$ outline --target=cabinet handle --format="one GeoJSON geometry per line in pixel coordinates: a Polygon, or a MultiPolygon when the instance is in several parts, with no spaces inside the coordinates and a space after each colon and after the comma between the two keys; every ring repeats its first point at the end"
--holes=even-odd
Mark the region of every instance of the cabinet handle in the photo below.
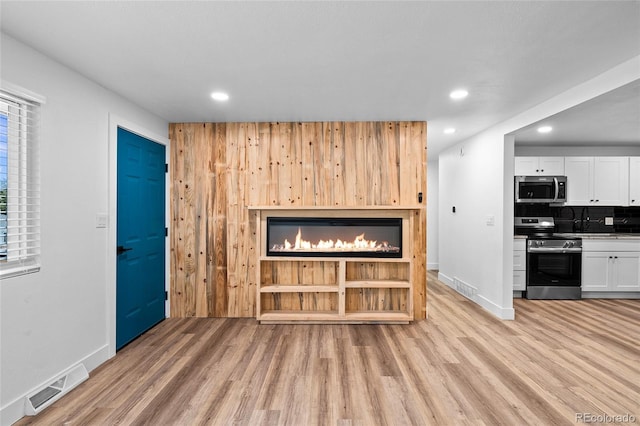
{"type": "Polygon", "coordinates": [[[536,172],[539,172],[541,170],[537,169],[536,168],[536,172]]]}
{"type": "Polygon", "coordinates": [[[544,172],[544,169],[539,170],[542,172],[544,172]]]}

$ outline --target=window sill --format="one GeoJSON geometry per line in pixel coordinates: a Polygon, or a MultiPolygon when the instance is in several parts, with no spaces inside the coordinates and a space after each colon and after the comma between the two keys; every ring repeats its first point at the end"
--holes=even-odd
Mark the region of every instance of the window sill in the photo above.
{"type": "Polygon", "coordinates": [[[24,265],[14,264],[10,262],[5,263],[0,263],[0,278],[2,280],[19,276],[37,272],[41,269],[39,264],[24,265]]]}

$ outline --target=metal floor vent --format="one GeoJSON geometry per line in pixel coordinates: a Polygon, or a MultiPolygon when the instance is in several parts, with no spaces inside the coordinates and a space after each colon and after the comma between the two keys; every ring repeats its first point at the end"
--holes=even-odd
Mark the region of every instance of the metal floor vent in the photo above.
{"type": "Polygon", "coordinates": [[[32,394],[26,397],[25,404],[25,415],[35,415],[59,399],[64,395],[88,378],[88,372],[82,363],[64,372],[64,373],[49,384],[32,394]]]}
{"type": "Polygon", "coordinates": [[[453,280],[455,290],[464,296],[472,300],[474,300],[476,296],[477,292],[477,288],[463,281],[456,277],[454,277],[453,280]]]}

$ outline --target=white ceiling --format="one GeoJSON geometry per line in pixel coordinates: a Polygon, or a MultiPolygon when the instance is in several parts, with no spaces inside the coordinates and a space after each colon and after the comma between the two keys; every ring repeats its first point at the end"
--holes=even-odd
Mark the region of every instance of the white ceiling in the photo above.
{"type": "Polygon", "coordinates": [[[631,145],[640,146],[640,80],[635,81],[566,110],[514,132],[516,145],[555,145],[564,146],[581,145],[585,146],[598,145],[626,146],[631,145]],[[550,126],[554,129],[551,133],[541,134],[536,130],[541,126],[550,126]]]}
{"type": "Polygon", "coordinates": [[[640,1],[504,2],[325,2],[281,2],[131,1],[20,2],[0,1],[1,30],[171,122],[234,121],[420,120],[428,121],[428,146],[431,157],[445,147],[477,133],[640,54],[640,1]],[[447,94],[457,87],[466,87],[471,94],[465,101],[452,101],[447,94]],[[232,98],[224,104],[213,102],[208,95],[214,90],[225,90],[232,98]],[[443,129],[451,126],[458,129],[453,135],[443,135],[443,129]]]}

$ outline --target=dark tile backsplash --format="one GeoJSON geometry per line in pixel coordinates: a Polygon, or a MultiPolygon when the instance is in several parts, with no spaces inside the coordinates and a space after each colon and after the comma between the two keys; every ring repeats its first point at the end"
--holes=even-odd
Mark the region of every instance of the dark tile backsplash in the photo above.
{"type": "Polygon", "coordinates": [[[615,232],[621,232],[640,233],[640,207],[614,207],[614,226],[615,232]]]}
{"type": "Polygon", "coordinates": [[[640,233],[640,207],[605,207],[583,206],[567,206],[557,207],[544,204],[516,204],[514,210],[516,216],[549,216],[554,217],[556,225],[556,232],[575,232],[608,233],[616,232],[621,233],[640,233]],[[605,225],[605,217],[613,217],[613,225],[605,225]]]}

